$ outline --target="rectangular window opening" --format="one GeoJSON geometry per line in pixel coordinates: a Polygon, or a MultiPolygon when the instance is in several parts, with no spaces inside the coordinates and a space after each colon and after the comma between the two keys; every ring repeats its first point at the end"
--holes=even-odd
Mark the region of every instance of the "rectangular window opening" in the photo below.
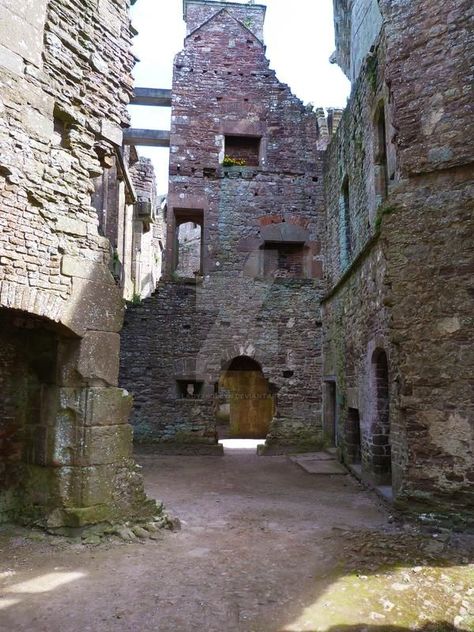
{"type": "Polygon", "coordinates": [[[203,381],[187,380],[177,380],[177,395],[179,399],[201,399],[202,397],[204,383],[203,381]]]}
{"type": "Polygon", "coordinates": [[[173,249],[173,263],[172,272],[175,277],[187,279],[194,279],[202,274],[203,270],[202,266],[203,252],[203,211],[196,209],[174,209],[175,235],[173,249]]]}
{"type": "Polygon", "coordinates": [[[231,136],[225,135],[225,155],[223,163],[224,166],[258,166],[260,162],[260,143],[261,139],[259,137],[241,136],[231,136]]]}

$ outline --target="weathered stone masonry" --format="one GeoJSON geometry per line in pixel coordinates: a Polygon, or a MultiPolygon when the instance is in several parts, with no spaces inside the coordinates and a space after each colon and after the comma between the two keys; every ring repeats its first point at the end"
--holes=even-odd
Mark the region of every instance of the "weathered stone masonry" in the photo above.
{"type": "Polygon", "coordinates": [[[463,1],[438,4],[420,2],[384,2],[371,4],[371,11],[361,11],[362,2],[336,3],[336,19],[339,29],[337,60],[355,80],[351,100],[326,157],[327,240],[324,248],[329,289],[323,308],[325,409],[336,415],[338,443],[344,460],[360,470],[364,480],[392,485],[397,506],[431,512],[462,513],[467,521],[473,508],[473,440],[472,357],[472,263],[472,142],[472,117],[468,115],[472,92],[469,74],[472,38],[466,31],[471,6],[463,1]],[[368,53],[358,73],[348,35],[358,31],[357,49],[368,53]],[[368,24],[350,31],[350,20],[364,14],[376,31],[368,24]],[[359,435],[360,456],[354,448],[354,424],[359,435]],[[383,371],[388,388],[383,389],[383,371]]]}
{"type": "Polygon", "coordinates": [[[259,362],[273,398],[276,412],[267,435],[266,450],[306,449],[335,441],[341,459],[360,477],[394,499],[397,506],[466,522],[473,513],[472,282],[472,93],[472,34],[467,30],[473,6],[462,0],[441,3],[374,0],[335,0],[336,50],[333,58],[353,81],[351,98],[337,130],[339,113],[325,117],[307,112],[268,67],[261,44],[264,10],[262,6],[185,0],[188,39],[175,61],[173,96],[166,280],[155,295],[127,314],[121,375],[124,384],[137,394],[134,421],[138,439],[171,446],[215,446],[221,388],[233,359],[259,362]],[[200,269],[193,280],[177,279],[177,229],[187,221],[200,225],[202,242],[200,269]]]}
{"type": "Polygon", "coordinates": [[[90,201],[95,179],[104,171],[99,161],[105,146],[120,151],[123,127],[129,123],[126,108],[132,88],[131,71],[134,61],[130,51],[131,35],[127,2],[116,0],[30,0],[20,3],[3,0],[0,4],[0,117],[0,322],[2,357],[0,365],[0,424],[1,518],[31,521],[53,528],[132,518],[154,509],[146,507],[142,483],[131,456],[131,429],[127,422],[132,399],[117,384],[120,328],[122,324],[122,298],[109,269],[110,250],[109,241],[98,233],[98,216],[90,201]]]}
{"type": "Polygon", "coordinates": [[[265,57],[261,31],[265,12],[263,6],[197,2],[185,3],[188,34],[183,51],[175,59],[172,112],[170,182],[168,202],[167,280],[142,306],[128,310],[122,341],[121,383],[136,395],[134,421],[136,438],[173,446],[216,445],[216,383],[232,359],[243,355],[259,362],[276,402],[276,412],[267,437],[267,449],[308,449],[321,443],[321,325],[319,298],[324,292],[322,277],[321,238],[323,229],[322,152],[314,151],[327,145],[327,131],[319,128],[316,115],[304,107],[276,77],[265,57]],[[179,225],[190,220],[202,226],[201,275],[187,282],[173,280],[176,264],[176,232],[179,225]],[[179,383],[198,382],[199,398],[186,399],[180,394],[179,383]],[[243,166],[233,166],[224,157],[246,160],[243,166]]]}

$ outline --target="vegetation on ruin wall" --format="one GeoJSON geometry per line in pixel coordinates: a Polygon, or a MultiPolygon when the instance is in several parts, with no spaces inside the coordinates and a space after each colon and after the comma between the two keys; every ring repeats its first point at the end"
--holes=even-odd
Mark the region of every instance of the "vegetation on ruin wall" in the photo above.
{"type": "Polygon", "coordinates": [[[227,167],[232,166],[245,166],[247,165],[247,161],[245,159],[235,158],[228,155],[225,155],[222,165],[227,167]]]}
{"type": "Polygon", "coordinates": [[[398,208],[394,205],[383,203],[378,208],[374,226],[375,233],[379,233],[381,230],[383,217],[394,213],[398,208]]]}
{"type": "Polygon", "coordinates": [[[368,57],[365,70],[365,75],[367,78],[368,82],[372,89],[374,93],[377,91],[378,79],[378,66],[379,66],[377,53],[372,54],[374,55],[368,57]]]}

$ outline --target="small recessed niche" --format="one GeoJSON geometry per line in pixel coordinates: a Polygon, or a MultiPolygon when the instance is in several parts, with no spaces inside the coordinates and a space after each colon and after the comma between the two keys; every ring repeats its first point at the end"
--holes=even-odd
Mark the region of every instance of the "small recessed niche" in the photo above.
{"type": "Polygon", "coordinates": [[[177,395],[179,399],[200,399],[202,396],[204,382],[200,381],[190,380],[176,380],[177,390],[177,395]]]}
{"type": "Polygon", "coordinates": [[[285,378],[289,378],[293,377],[294,373],[294,371],[292,370],[284,370],[283,373],[283,377],[285,378]]]}
{"type": "Polygon", "coordinates": [[[60,146],[64,148],[69,148],[69,126],[63,119],[55,117],[54,120],[54,132],[59,136],[60,140],[60,146]]]}

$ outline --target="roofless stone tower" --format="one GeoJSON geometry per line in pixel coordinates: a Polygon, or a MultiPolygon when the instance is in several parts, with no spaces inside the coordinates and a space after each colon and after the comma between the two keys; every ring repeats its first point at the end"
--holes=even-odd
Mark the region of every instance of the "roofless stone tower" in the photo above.
{"type": "Polygon", "coordinates": [[[184,47],[175,60],[173,86],[166,276],[157,293],[128,314],[123,339],[122,384],[136,394],[135,436],[175,451],[218,450],[217,435],[266,438],[265,451],[312,449],[321,442],[321,348],[319,299],[323,292],[321,243],[323,208],[321,161],[328,137],[311,108],[306,108],[276,76],[265,56],[263,39],[264,5],[190,0],[183,2],[187,31],[184,47]]]}

